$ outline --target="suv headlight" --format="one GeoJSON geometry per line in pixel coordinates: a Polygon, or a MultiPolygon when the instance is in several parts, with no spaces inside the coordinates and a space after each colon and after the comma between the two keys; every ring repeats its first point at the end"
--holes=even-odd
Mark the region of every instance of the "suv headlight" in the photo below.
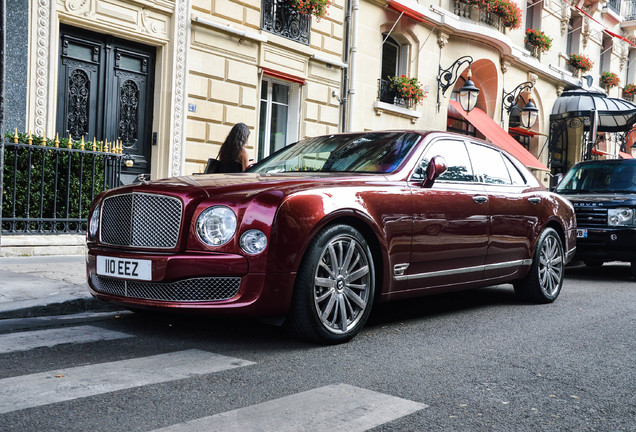
{"type": "Polygon", "coordinates": [[[88,238],[92,240],[96,238],[98,232],[99,224],[100,211],[101,205],[97,204],[94,209],[89,220],[88,238]]]}
{"type": "Polygon", "coordinates": [[[196,230],[198,236],[202,242],[210,246],[220,246],[226,243],[232,238],[235,233],[237,225],[237,220],[236,216],[232,210],[225,206],[213,206],[203,211],[196,220],[196,230]]]}
{"type": "Polygon", "coordinates": [[[618,208],[614,209],[608,209],[608,226],[631,226],[635,225],[634,209],[630,208],[618,208]]]}

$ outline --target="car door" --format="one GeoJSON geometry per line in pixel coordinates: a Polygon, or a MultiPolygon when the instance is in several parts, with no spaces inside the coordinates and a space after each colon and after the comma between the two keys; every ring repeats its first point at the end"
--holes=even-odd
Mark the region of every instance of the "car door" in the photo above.
{"type": "Polygon", "coordinates": [[[429,288],[471,281],[481,278],[488,244],[489,203],[483,186],[476,181],[464,140],[460,138],[445,138],[435,140],[426,150],[410,182],[414,209],[413,220],[413,234],[410,264],[406,271],[409,280],[408,289],[429,288]],[[445,158],[448,168],[430,188],[423,188],[422,183],[428,164],[432,157],[438,155],[445,158]]]}
{"type": "Polygon", "coordinates": [[[469,142],[467,145],[471,161],[477,175],[482,182],[489,200],[491,217],[489,232],[489,238],[485,266],[484,279],[509,275],[517,271],[520,266],[529,264],[531,246],[529,240],[538,223],[538,211],[541,198],[537,192],[525,192],[530,188],[522,175],[509,158],[498,150],[476,142],[469,142]]]}

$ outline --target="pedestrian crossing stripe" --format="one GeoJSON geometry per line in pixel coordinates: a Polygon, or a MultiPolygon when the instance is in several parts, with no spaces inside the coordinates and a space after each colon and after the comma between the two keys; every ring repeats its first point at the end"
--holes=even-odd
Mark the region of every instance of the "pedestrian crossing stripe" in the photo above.
{"type": "Polygon", "coordinates": [[[142,386],[167,382],[253,365],[253,362],[194,349],[131,359],[83,366],[7,378],[0,380],[0,414],[86,397],[142,386]]]}
{"type": "Polygon", "coordinates": [[[5,354],[13,352],[24,351],[44,347],[51,347],[66,343],[86,343],[110,340],[114,340],[134,337],[133,335],[92,326],[87,325],[60,328],[18,332],[8,334],[0,335],[0,354],[5,354]]]}
{"type": "Polygon", "coordinates": [[[261,431],[294,432],[304,431],[319,432],[362,432],[421,410],[428,405],[345,384],[327,386],[247,407],[158,429],[152,432],[254,432],[261,431]]]}

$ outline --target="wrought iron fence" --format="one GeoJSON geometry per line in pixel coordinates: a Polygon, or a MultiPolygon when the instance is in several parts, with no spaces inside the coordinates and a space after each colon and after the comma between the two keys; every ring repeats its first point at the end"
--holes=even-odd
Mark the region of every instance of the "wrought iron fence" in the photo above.
{"type": "Polygon", "coordinates": [[[2,214],[2,235],[31,234],[86,233],[89,206],[94,197],[102,191],[120,185],[122,156],[121,147],[117,145],[109,147],[108,143],[100,145],[96,143],[86,145],[82,142],[66,139],[54,141],[22,135],[17,139],[5,140],[4,147],[2,214]]]}
{"type": "Polygon", "coordinates": [[[414,107],[415,99],[399,97],[395,88],[390,80],[379,79],[378,82],[379,89],[378,92],[378,99],[379,101],[404,107],[409,108],[414,107]]]}
{"type": "Polygon", "coordinates": [[[288,0],[262,0],[262,29],[300,43],[309,45],[311,17],[303,14],[290,6],[288,0]]]}

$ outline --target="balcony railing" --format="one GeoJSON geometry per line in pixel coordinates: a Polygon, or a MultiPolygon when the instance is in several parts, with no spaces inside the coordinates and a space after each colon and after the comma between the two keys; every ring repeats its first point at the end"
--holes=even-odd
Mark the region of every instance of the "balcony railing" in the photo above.
{"type": "Polygon", "coordinates": [[[290,6],[286,0],[262,0],[262,29],[294,41],[307,45],[309,45],[311,18],[310,16],[302,14],[290,6]]]}
{"type": "Polygon", "coordinates": [[[622,11],[623,15],[627,21],[631,21],[636,20],[636,0],[628,0],[622,2],[622,11]]]}
{"type": "Polygon", "coordinates": [[[607,5],[608,8],[612,11],[620,15],[621,11],[621,0],[608,0],[607,5]]]}
{"type": "Polygon", "coordinates": [[[89,208],[94,197],[102,191],[120,184],[122,154],[107,152],[53,147],[55,146],[5,142],[4,146],[2,219],[2,234],[41,234],[86,233],[89,208]]]}
{"type": "Polygon", "coordinates": [[[460,0],[455,0],[454,5],[454,13],[458,16],[471,19],[495,28],[501,32],[503,29],[502,21],[500,17],[496,15],[478,8],[472,5],[466,3],[460,0]]]}
{"type": "Polygon", "coordinates": [[[397,93],[391,82],[391,81],[380,79],[378,81],[379,90],[378,93],[378,99],[379,101],[391,104],[408,108],[413,108],[415,101],[409,98],[404,98],[397,96],[397,93]]]}

